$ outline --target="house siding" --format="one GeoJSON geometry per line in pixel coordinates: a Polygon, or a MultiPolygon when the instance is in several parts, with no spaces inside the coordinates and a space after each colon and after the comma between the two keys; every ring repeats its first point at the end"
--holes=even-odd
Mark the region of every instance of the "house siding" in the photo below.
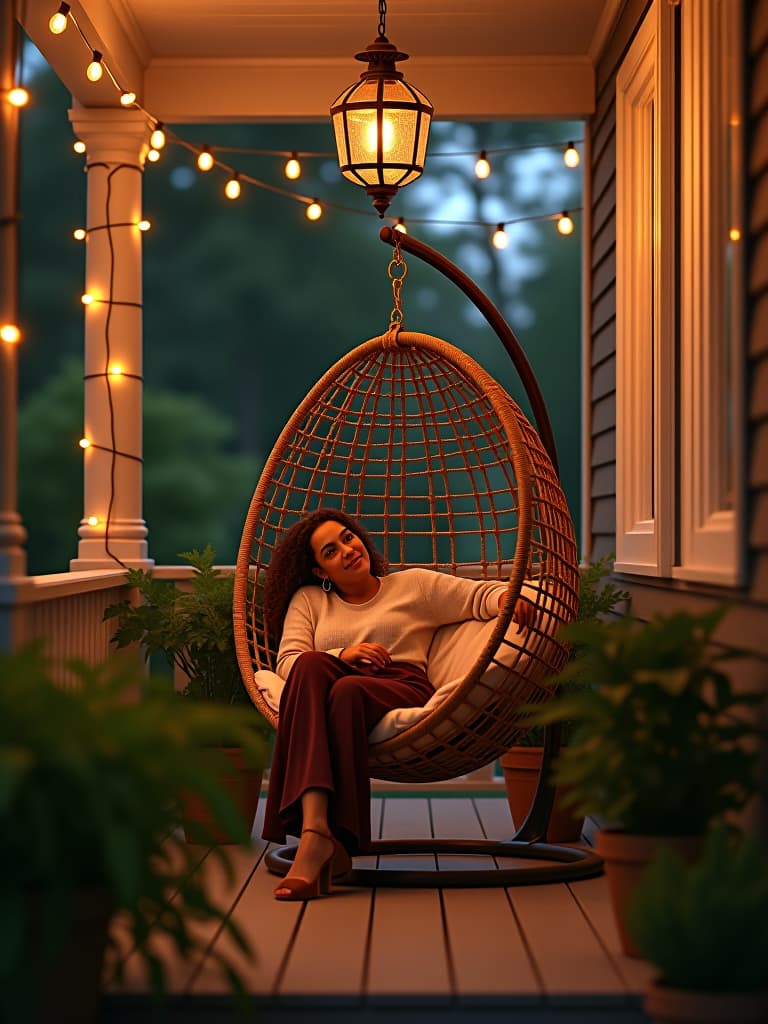
{"type": "MultiPolygon", "coordinates": [[[[718,632],[718,639],[748,653],[738,670],[743,683],[768,687],[768,440],[768,0],[747,0],[745,7],[745,108],[748,118],[745,193],[746,197],[745,332],[747,501],[744,528],[749,569],[744,587],[726,588],[624,575],[621,582],[631,592],[633,612],[643,619],[655,612],[685,608],[701,611],[726,597],[735,605],[718,632]]],[[[596,68],[597,108],[587,125],[591,144],[590,185],[591,239],[589,269],[591,379],[590,384],[590,543],[592,560],[615,550],[615,494],[616,358],[615,337],[616,295],[615,255],[616,233],[615,200],[616,189],[615,100],[617,72],[650,3],[627,2],[596,68]]]]}

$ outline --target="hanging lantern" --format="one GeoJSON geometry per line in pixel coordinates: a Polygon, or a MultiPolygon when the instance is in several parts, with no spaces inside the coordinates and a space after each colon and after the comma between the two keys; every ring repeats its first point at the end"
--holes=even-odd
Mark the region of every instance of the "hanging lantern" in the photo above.
{"type": "Polygon", "coordinates": [[[395,63],[409,58],[389,41],[385,34],[386,1],[379,0],[379,36],[365,50],[355,55],[355,59],[369,63],[357,82],[343,90],[330,107],[341,173],[347,179],[365,188],[380,216],[384,214],[397,190],[418,178],[423,172],[433,108],[427,97],[405,80],[403,73],[397,70],[395,63]]]}

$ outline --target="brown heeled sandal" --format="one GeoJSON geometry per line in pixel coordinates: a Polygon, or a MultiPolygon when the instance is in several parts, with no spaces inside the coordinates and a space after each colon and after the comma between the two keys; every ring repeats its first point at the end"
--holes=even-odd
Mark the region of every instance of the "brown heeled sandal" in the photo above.
{"type": "Polygon", "coordinates": [[[333,843],[333,850],[321,866],[316,878],[311,880],[298,877],[296,878],[287,877],[272,891],[275,899],[285,901],[309,900],[331,892],[331,880],[340,880],[348,876],[352,869],[351,859],[344,848],[332,834],[311,828],[304,828],[301,833],[310,832],[319,835],[333,843]],[[280,890],[289,890],[283,894],[280,890]]]}

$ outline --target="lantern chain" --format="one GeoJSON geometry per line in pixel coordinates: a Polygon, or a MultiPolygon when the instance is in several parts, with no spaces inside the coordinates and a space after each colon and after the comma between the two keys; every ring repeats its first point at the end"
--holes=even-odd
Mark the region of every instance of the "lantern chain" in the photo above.
{"type": "Polygon", "coordinates": [[[403,284],[407,275],[408,269],[402,254],[400,243],[400,231],[393,231],[394,239],[394,255],[388,266],[388,275],[392,283],[394,305],[390,315],[389,331],[398,329],[404,324],[404,316],[401,301],[401,293],[403,284]]]}
{"type": "Polygon", "coordinates": [[[379,14],[379,19],[378,30],[380,38],[386,36],[386,23],[387,5],[386,0],[379,0],[378,6],[379,14]]]}

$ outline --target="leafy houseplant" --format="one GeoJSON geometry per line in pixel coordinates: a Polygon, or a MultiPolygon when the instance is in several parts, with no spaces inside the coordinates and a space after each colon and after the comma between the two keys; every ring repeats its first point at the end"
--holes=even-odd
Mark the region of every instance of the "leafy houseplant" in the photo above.
{"type": "Polygon", "coordinates": [[[628,895],[613,868],[614,863],[631,867],[630,892],[657,843],[673,839],[694,856],[711,821],[741,809],[756,790],[756,756],[744,743],[759,732],[756,727],[737,716],[765,700],[763,693],[737,693],[723,664],[735,657],[734,651],[712,647],[712,634],[726,611],[722,606],[699,616],[680,612],[641,623],[629,615],[614,622],[575,623],[565,633],[583,652],[552,682],[564,686],[557,699],[532,711],[531,716],[538,724],[570,720],[576,723],[570,745],[563,749],[555,765],[555,781],[572,787],[568,799],[578,813],[593,814],[621,827],[601,829],[597,838],[598,851],[604,855],[625,951],[636,955],[636,948],[624,926],[628,895]],[[595,682],[592,688],[570,686],[586,676],[595,682]]]}
{"type": "MultiPolygon", "coordinates": [[[[538,782],[543,752],[544,726],[532,725],[522,736],[517,745],[500,758],[510,808],[516,828],[522,824],[533,801],[538,782]]],[[[612,569],[613,555],[607,555],[592,564],[581,568],[579,576],[579,609],[576,622],[599,622],[602,617],[614,613],[619,605],[630,596],[608,579],[612,569]]],[[[557,791],[547,832],[548,839],[553,842],[575,842],[581,837],[583,818],[570,810],[564,800],[568,790],[561,786],[557,791]]],[[[574,667],[573,672],[578,674],[582,650],[579,644],[572,644],[569,661],[574,667]]],[[[574,723],[567,719],[563,724],[561,737],[563,742],[569,743],[574,723]]],[[[578,685],[589,686],[589,679],[585,676],[578,685]]]]}
{"type": "MultiPolygon", "coordinates": [[[[267,753],[265,740],[254,732],[246,710],[177,700],[163,679],[148,678],[126,659],[114,658],[100,666],[71,665],[74,683],[66,689],[54,684],[51,666],[37,648],[14,655],[0,655],[0,897],[0,1019],[18,1021],[54,1019],[89,1021],[88,998],[76,969],[85,945],[81,908],[96,903],[92,916],[98,926],[90,965],[91,1011],[95,1015],[103,954],[110,915],[119,910],[131,943],[147,966],[155,991],[163,991],[163,969],[152,949],[151,938],[158,933],[185,959],[205,950],[193,926],[198,921],[218,920],[244,951],[247,946],[194,870],[200,857],[172,831],[178,817],[178,794],[183,788],[197,794],[210,809],[216,821],[247,843],[250,834],[215,775],[216,751],[204,749],[222,730],[237,738],[253,767],[264,767],[267,753]],[[41,991],[49,993],[50,1004],[35,1007],[41,991]],[[72,997],[78,1016],[67,1016],[67,998],[72,997]]],[[[113,954],[110,965],[120,981],[121,959],[113,954]]],[[[221,965],[236,979],[225,959],[221,965]]]]}
{"type": "Polygon", "coordinates": [[[709,833],[699,861],[689,865],[671,849],[660,847],[643,880],[628,913],[628,926],[643,956],[658,968],[659,976],[646,993],[645,1009],[654,1020],[672,1019],[692,1022],[720,1020],[744,1024],[768,1020],[768,854],[755,838],[734,837],[722,825],[709,833]]]}

